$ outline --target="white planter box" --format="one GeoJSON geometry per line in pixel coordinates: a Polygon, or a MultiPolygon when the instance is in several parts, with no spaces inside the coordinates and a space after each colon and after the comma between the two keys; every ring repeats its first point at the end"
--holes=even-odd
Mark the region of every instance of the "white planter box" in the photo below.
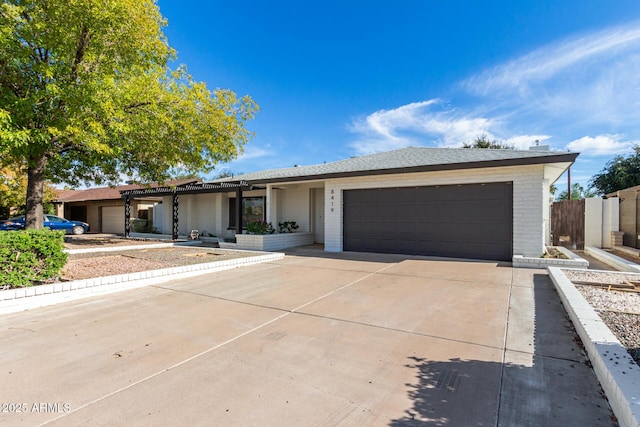
{"type": "Polygon", "coordinates": [[[309,245],[314,243],[313,233],[305,232],[297,232],[295,233],[279,233],[263,235],[240,234],[236,235],[237,249],[265,251],[270,251],[299,246],[309,245]]]}
{"type": "Polygon", "coordinates": [[[206,237],[200,236],[199,239],[200,240],[203,242],[219,243],[224,240],[223,239],[218,237],[206,237]]]}

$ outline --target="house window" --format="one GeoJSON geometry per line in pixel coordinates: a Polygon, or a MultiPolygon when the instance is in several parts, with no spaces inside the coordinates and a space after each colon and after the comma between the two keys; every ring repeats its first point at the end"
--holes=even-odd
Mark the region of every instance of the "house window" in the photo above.
{"type": "MultiPolygon", "coordinates": [[[[248,197],[242,199],[242,228],[246,228],[249,223],[256,221],[265,221],[265,197],[248,197]]],[[[229,228],[235,228],[236,224],[236,198],[229,198],[229,228]]]]}

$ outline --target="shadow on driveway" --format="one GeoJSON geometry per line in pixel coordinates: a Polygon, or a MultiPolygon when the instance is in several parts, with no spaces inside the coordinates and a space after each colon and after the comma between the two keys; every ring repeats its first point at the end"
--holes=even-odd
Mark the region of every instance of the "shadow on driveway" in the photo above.
{"type": "MultiPolygon", "coordinates": [[[[504,363],[499,363],[453,358],[447,362],[433,361],[419,357],[409,357],[405,367],[415,371],[416,381],[406,385],[411,388],[408,394],[414,406],[407,410],[405,416],[391,421],[390,426],[435,426],[486,425],[480,421],[493,411],[498,426],[522,426],[545,425],[572,426],[614,426],[618,425],[606,401],[604,394],[586,357],[580,340],[562,306],[555,290],[551,288],[548,275],[534,274],[533,279],[534,313],[533,321],[534,333],[533,351],[529,353],[511,349],[508,339],[504,363]],[[461,407],[458,392],[462,389],[475,388],[479,393],[486,392],[486,385],[478,382],[487,372],[501,370],[500,394],[498,408],[486,407],[486,400],[469,398],[461,407]]],[[[512,303],[509,315],[511,321],[517,307],[512,303]]]]}

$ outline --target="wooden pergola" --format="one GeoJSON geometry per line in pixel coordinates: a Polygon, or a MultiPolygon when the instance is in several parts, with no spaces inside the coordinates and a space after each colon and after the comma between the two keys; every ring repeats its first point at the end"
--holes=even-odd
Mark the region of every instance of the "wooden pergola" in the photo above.
{"type": "Polygon", "coordinates": [[[225,192],[235,192],[237,199],[235,213],[236,234],[242,234],[242,192],[257,188],[245,181],[228,181],[230,182],[206,183],[192,183],[176,186],[152,187],[120,191],[121,196],[125,201],[125,238],[130,238],[130,213],[131,209],[130,204],[132,199],[148,197],[161,197],[172,196],[172,240],[178,240],[179,195],[186,195],[225,192]]]}

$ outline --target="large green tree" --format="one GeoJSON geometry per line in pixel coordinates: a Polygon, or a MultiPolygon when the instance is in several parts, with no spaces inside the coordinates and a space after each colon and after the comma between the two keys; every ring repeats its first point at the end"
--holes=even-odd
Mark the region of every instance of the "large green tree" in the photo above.
{"type": "Polygon", "coordinates": [[[635,186],[640,185],[640,146],[633,146],[633,153],[627,156],[618,155],[608,162],[603,170],[593,176],[589,182],[590,187],[595,189],[599,195],[604,195],[635,186]]]}
{"type": "Polygon", "coordinates": [[[462,148],[471,148],[494,149],[509,149],[513,150],[514,146],[499,142],[495,139],[490,139],[487,134],[483,134],[476,136],[472,143],[464,143],[462,148]]]}
{"type": "MultiPolygon", "coordinates": [[[[571,187],[571,200],[579,200],[596,196],[596,192],[590,189],[586,189],[579,183],[573,183],[571,187]]],[[[557,195],[557,200],[568,200],[568,191],[564,190],[557,195]]]]}
{"type": "Polygon", "coordinates": [[[0,8],[0,165],[27,165],[26,225],[30,228],[42,228],[42,205],[45,179],[76,185],[80,182],[117,182],[122,174],[146,182],[167,180],[176,171],[183,173],[210,172],[218,162],[231,160],[241,153],[250,136],[244,125],[259,108],[249,96],[237,97],[233,91],[220,89],[209,90],[204,83],[194,81],[184,67],[170,68],[176,57],[163,32],[166,22],[154,0],[4,0],[0,8]]]}
{"type": "MultiPolygon", "coordinates": [[[[26,175],[23,170],[7,167],[0,167],[0,219],[6,218],[10,215],[23,212],[26,204],[26,200],[27,184],[26,175]]],[[[47,213],[53,213],[54,206],[51,203],[57,196],[54,188],[47,182],[44,186],[44,202],[47,213]]]]}

